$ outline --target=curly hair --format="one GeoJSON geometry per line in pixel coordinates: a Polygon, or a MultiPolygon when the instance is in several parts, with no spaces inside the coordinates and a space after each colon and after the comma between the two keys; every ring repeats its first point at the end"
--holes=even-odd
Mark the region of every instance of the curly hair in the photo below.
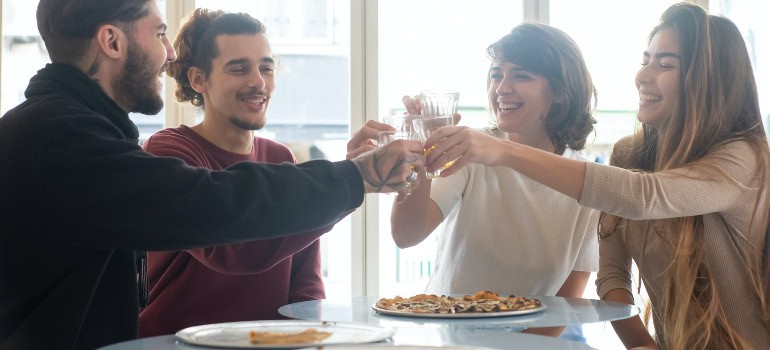
{"type": "MultiPolygon", "coordinates": [[[[597,93],[579,47],[567,34],[556,28],[540,23],[524,23],[513,28],[511,32],[492,44],[487,49],[488,56],[493,60],[514,63],[533,73],[544,76],[548,80],[554,94],[563,98],[563,103],[554,104],[546,117],[545,123],[546,133],[558,151],[567,146],[575,150],[584,149],[587,137],[594,129],[595,120],[592,115],[597,97],[597,93]]],[[[491,81],[489,76],[488,85],[491,81]]]]}
{"type": "Polygon", "coordinates": [[[258,34],[266,32],[265,27],[262,22],[245,13],[230,13],[220,10],[211,10],[204,8],[198,8],[185,18],[173,45],[177,53],[177,60],[169,64],[168,74],[174,78],[177,83],[175,94],[177,101],[182,102],[190,101],[194,106],[200,107],[204,106],[203,96],[192,88],[188,75],[189,68],[196,67],[202,70],[206,76],[210,75],[212,62],[219,54],[215,38],[220,35],[258,34]]]}

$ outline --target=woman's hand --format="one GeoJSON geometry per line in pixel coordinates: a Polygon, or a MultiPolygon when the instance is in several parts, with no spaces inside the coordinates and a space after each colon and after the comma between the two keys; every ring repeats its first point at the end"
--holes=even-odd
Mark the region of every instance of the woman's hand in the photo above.
{"type": "Polygon", "coordinates": [[[426,140],[424,147],[431,150],[426,157],[427,170],[432,171],[440,168],[445,164],[455,159],[454,164],[441,172],[442,177],[451,175],[470,163],[477,163],[492,166],[504,165],[502,163],[510,141],[502,140],[486,133],[466,127],[451,126],[440,128],[426,140]]]}

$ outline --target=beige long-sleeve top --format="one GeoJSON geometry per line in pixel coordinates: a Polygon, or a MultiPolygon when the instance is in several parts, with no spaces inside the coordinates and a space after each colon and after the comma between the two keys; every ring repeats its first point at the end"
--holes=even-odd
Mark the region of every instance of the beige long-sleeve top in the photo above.
{"type": "MultiPolygon", "coordinates": [[[[695,166],[654,173],[640,173],[614,167],[588,163],[586,176],[580,204],[631,220],[643,220],[702,215],[705,228],[703,237],[706,260],[711,268],[720,299],[731,323],[757,350],[770,347],[770,332],[763,326],[758,300],[753,290],[745,264],[747,240],[756,247],[761,247],[765,238],[757,234],[747,237],[748,227],[757,196],[759,182],[753,175],[757,165],[753,150],[749,144],[741,141],[728,144],[715,149],[695,166]],[[719,172],[709,171],[708,167],[719,169],[719,172]]],[[[600,240],[600,268],[596,282],[599,296],[603,297],[612,289],[624,289],[631,292],[631,258],[636,262],[651,301],[657,339],[662,344],[666,329],[656,308],[661,305],[668,267],[673,258],[674,247],[659,234],[652,231],[644,221],[630,221],[626,235],[619,230],[600,240]]],[[[614,147],[613,162],[622,167],[627,160],[630,149],[630,138],[625,138],[614,147]]]]}

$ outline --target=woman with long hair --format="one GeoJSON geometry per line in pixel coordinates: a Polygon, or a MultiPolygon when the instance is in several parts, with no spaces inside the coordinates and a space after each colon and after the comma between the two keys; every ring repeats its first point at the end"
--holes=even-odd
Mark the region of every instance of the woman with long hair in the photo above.
{"type": "Polygon", "coordinates": [[[429,171],[452,159],[460,158],[441,174],[447,177],[470,163],[511,167],[528,177],[575,199],[580,205],[604,211],[600,226],[600,269],[597,281],[598,293],[602,299],[633,303],[631,287],[631,260],[635,261],[650,298],[656,338],[651,337],[639,317],[615,322],[615,329],[626,346],[675,349],[757,349],[770,345],[770,277],[768,227],[768,168],[770,153],[760,114],[756,86],[746,46],[736,26],[726,18],[711,15],[695,4],[679,3],[667,9],[652,32],[636,81],[640,98],[638,116],[642,126],[636,134],[617,143],[609,166],[563,158],[519,143],[502,141],[466,128],[449,126],[438,131],[427,140],[425,147],[436,146],[428,157],[429,171]],[[489,145],[486,152],[476,152],[479,144],[489,145]]]}

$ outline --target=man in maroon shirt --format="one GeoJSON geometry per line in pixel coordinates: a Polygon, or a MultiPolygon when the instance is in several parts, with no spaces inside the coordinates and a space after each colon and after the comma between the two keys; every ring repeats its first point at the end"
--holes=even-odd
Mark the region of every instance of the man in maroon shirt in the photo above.
{"type": "MultiPolygon", "coordinates": [[[[178,83],[176,94],[178,102],[190,101],[194,105],[203,108],[205,115],[201,123],[191,127],[183,126],[160,131],[145,142],[144,149],[156,155],[179,157],[191,166],[223,169],[235,163],[246,161],[276,163],[296,161],[288,148],[282,144],[254,136],[252,132],[265,126],[265,114],[275,86],[274,62],[263,24],[246,14],[197,9],[183,25],[174,43],[179,58],[169,66],[169,73],[178,83]]],[[[181,251],[150,252],[148,256],[149,304],[141,313],[139,333],[142,337],[172,333],[189,326],[222,322],[281,318],[276,309],[285,304],[325,297],[320,271],[320,247],[318,238],[334,226],[330,225],[311,232],[289,237],[181,251]]],[[[367,148],[368,142],[352,140],[349,144],[350,157],[360,153],[359,147],[367,148]]],[[[358,134],[372,134],[380,125],[370,123],[358,134]]],[[[299,213],[286,213],[286,220],[294,220],[299,213]]]]}

